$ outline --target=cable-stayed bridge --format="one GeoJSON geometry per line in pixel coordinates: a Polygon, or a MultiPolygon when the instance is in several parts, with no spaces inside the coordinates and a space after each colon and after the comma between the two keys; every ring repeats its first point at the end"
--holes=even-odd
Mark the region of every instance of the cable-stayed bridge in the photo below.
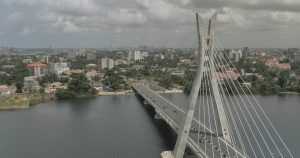
{"type": "Polygon", "coordinates": [[[177,141],[173,151],[166,151],[161,154],[165,158],[183,158],[187,145],[193,152],[196,157],[207,158],[226,158],[230,157],[237,158],[293,158],[293,156],[270,120],[247,85],[243,84],[244,80],[239,75],[235,66],[225,52],[215,35],[217,17],[216,13],[209,21],[208,32],[204,32],[204,20],[196,13],[198,46],[198,64],[187,109],[184,111],[172,103],[153,91],[145,85],[133,85],[133,89],[142,97],[146,100],[144,101],[156,110],[156,117],[164,120],[178,135],[177,141]]]}

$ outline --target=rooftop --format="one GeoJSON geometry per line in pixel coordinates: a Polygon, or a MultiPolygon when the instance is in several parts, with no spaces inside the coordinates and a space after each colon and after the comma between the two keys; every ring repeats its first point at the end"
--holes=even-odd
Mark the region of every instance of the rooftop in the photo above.
{"type": "Polygon", "coordinates": [[[47,66],[47,64],[39,63],[30,63],[32,64],[28,64],[27,67],[43,67],[47,66]]]}

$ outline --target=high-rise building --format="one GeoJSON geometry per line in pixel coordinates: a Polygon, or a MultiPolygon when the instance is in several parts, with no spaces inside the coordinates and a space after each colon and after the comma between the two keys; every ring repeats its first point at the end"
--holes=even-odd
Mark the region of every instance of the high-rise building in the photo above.
{"type": "Polygon", "coordinates": [[[127,57],[128,60],[135,60],[133,61],[141,60],[142,59],[142,55],[140,51],[129,51],[127,57]]]}
{"type": "Polygon", "coordinates": [[[141,60],[141,52],[139,51],[134,51],[132,56],[133,60],[138,61],[136,60],[141,60]]]}
{"type": "Polygon", "coordinates": [[[30,63],[32,64],[28,64],[27,67],[29,71],[31,76],[39,76],[37,77],[41,76],[44,76],[46,73],[46,66],[48,65],[41,63],[30,63]]]}
{"type": "Polygon", "coordinates": [[[108,69],[110,70],[111,69],[114,67],[114,60],[109,58],[102,58],[98,60],[98,69],[99,73],[101,70],[108,69]]]}
{"type": "Polygon", "coordinates": [[[114,62],[113,59],[108,59],[107,62],[107,67],[110,71],[114,66],[114,62]]]}

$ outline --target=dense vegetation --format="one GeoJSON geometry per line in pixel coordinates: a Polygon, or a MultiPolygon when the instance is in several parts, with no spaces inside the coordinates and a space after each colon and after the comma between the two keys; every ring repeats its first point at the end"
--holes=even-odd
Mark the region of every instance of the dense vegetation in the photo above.
{"type": "Polygon", "coordinates": [[[124,80],[125,79],[118,74],[114,72],[117,70],[114,69],[112,70],[107,70],[105,74],[104,79],[102,82],[105,87],[106,88],[112,91],[115,91],[123,89],[127,89],[128,87],[128,86],[124,80]]]}
{"type": "Polygon", "coordinates": [[[71,77],[72,79],[69,81],[67,90],[59,90],[56,94],[56,96],[60,99],[69,99],[77,97],[92,96],[96,95],[97,94],[97,90],[92,87],[84,74],[72,74],[71,77]]]}

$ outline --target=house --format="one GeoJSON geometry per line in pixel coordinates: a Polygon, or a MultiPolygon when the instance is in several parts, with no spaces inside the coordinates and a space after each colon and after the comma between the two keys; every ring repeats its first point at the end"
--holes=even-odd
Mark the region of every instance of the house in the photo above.
{"type": "Polygon", "coordinates": [[[274,58],[270,59],[266,59],[265,64],[265,66],[269,68],[270,69],[286,70],[290,70],[291,69],[291,65],[288,63],[279,63],[278,59],[274,58]]]}
{"type": "Polygon", "coordinates": [[[59,89],[67,89],[67,86],[59,82],[53,82],[55,83],[50,83],[46,84],[45,93],[57,93],[55,92],[59,89]]]}
{"type": "Polygon", "coordinates": [[[10,87],[6,85],[0,85],[0,97],[6,97],[16,92],[16,89],[12,87],[10,87]]]}
{"type": "Polygon", "coordinates": [[[23,81],[24,86],[23,89],[28,92],[29,91],[36,91],[40,89],[39,82],[37,80],[38,77],[36,76],[27,76],[29,77],[24,77],[24,83],[23,81]]]}

